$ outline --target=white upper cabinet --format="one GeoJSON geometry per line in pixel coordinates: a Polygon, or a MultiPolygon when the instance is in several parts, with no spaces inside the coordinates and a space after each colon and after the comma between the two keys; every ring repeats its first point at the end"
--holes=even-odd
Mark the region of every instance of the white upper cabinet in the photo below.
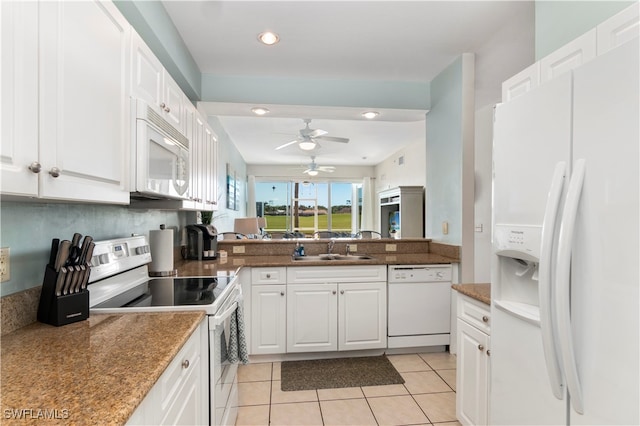
{"type": "Polygon", "coordinates": [[[129,56],[131,26],[112,3],[99,1],[71,2],[40,2],[40,151],[43,170],[40,174],[40,195],[48,198],[61,199],[78,199],[120,203],[129,203],[129,196],[125,184],[127,165],[125,151],[129,147],[130,129],[128,86],[129,56]]]}
{"type": "Polygon", "coordinates": [[[601,24],[597,26],[597,54],[600,55],[630,40],[639,36],[640,32],[640,4],[636,2],[601,24]]]}
{"type": "Polygon", "coordinates": [[[576,68],[590,60],[596,57],[596,30],[593,29],[572,41],[540,60],[540,84],[548,81],[566,72],[576,68]]]}
{"type": "Polygon", "coordinates": [[[128,141],[130,137],[128,94],[128,67],[131,27],[113,4],[108,2],[88,1],[84,2],[2,2],[2,197],[23,196],[52,200],[81,201],[128,204],[129,198],[126,183],[128,141]]]}
{"type": "Polygon", "coordinates": [[[151,50],[137,33],[133,30],[132,41],[131,96],[145,101],[157,112],[183,134],[186,134],[187,129],[185,108],[186,104],[186,98],[179,86],[172,78],[151,50]]]}
{"type": "Polygon", "coordinates": [[[502,102],[507,102],[531,90],[540,84],[540,63],[536,62],[519,73],[502,83],[502,102]]]}
{"type": "Polygon", "coordinates": [[[41,168],[38,155],[38,43],[37,30],[38,4],[34,2],[0,2],[1,34],[0,54],[2,58],[1,83],[0,95],[1,103],[0,177],[1,191],[3,195],[24,195],[34,197],[38,197],[38,172],[41,168]],[[28,168],[33,164],[32,171],[28,168]]]}

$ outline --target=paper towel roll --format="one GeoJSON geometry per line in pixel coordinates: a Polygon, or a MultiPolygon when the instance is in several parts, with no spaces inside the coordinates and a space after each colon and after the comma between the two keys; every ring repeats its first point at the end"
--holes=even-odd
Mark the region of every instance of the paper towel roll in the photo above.
{"type": "Polygon", "coordinates": [[[161,276],[174,275],[173,256],[174,258],[173,237],[173,229],[162,229],[160,230],[150,230],[149,238],[150,252],[151,250],[152,261],[149,267],[149,274],[153,276],[161,276]]]}

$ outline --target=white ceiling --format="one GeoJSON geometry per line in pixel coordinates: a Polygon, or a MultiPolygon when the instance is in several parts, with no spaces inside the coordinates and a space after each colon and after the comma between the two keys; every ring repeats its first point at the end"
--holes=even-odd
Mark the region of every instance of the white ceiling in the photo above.
{"type": "MultiPolygon", "coordinates": [[[[229,76],[390,81],[395,82],[428,82],[461,54],[478,50],[488,42],[509,42],[499,39],[502,27],[532,20],[532,8],[523,1],[271,1],[175,1],[163,0],[165,7],[202,73],[229,76]],[[263,46],[257,40],[257,35],[266,30],[277,32],[282,40],[274,46],[263,46]]],[[[266,105],[271,112],[265,117],[251,116],[250,108],[255,105],[205,102],[203,106],[208,115],[216,115],[245,160],[249,164],[298,164],[308,161],[308,155],[293,145],[277,152],[274,148],[293,139],[304,126],[303,118],[312,118],[311,127],[329,131],[328,136],[349,137],[349,144],[324,142],[316,154],[318,164],[374,165],[380,162],[401,148],[425,138],[425,111],[384,110],[380,120],[365,120],[360,115],[363,109],[266,105]]]]}

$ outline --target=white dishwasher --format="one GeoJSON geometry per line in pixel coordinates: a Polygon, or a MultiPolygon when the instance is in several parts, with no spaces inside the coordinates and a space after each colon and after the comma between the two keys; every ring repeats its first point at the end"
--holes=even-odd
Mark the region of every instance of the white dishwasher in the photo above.
{"type": "Polygon", "coordinates": [[[442,345],[449,345],[450,337],[450,307],[452,268],[450,264],[440,264],[436,265],[390,265],[388,269],[388,348],[401,348],[442,345]]]}

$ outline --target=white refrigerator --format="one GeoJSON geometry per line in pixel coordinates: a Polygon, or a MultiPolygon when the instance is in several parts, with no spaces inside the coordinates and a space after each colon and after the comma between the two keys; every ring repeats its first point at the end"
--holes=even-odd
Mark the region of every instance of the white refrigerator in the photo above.
{"type": "Polygon", "coordinates": [[[517,425],[530,424],[640,425],[639,278],[640,251],[639,183],[640,133],[638,39],[634,39],[496,108],[494,122],[492,300],[489,417],[490,424],[517,425]]]}

